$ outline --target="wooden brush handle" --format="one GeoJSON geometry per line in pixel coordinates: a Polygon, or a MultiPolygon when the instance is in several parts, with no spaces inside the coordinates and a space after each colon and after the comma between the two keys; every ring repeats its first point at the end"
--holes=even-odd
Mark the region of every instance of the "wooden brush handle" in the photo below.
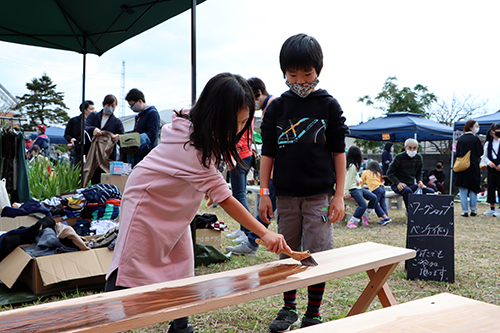
{"type": "MultiPolygon", "coordinates": [[[[259,238],[258,238],[254,241],[260,245],[265,246],[263,247],[267,247],[268,246],[266,242],[259,238]]],[[[284,249],[283,249],[281,253],[283,253],[291,257],[293,257],[293,253],[290,252],[284,249]]]]}

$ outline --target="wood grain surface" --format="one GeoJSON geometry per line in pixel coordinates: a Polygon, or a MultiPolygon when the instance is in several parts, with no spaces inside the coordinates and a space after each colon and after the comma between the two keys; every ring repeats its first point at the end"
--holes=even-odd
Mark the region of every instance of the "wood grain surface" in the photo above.
{"type": "Polygon", "coordinates": [[[412,333],[487,333],[500,332],[500,307],[495,305],[486,303],[447,293],[432,296],[394,306],[340,319],[311,327],[293,331],[299,333],[328,333],[332,332],[353,333],[393,333],[397,332],[412,333]]]}
{"type": "Polygon", "coordinates": [[[386,282],[389,275],[398,263],[415,256],[414,250],[367,242],[313,254],[319,266],[307,267],[298,264],[294,259],[289,259],[223,272],[89,296],[23,308],[0,312],[0,332],[100,332],[107,333],[124,331],[233,305],[281,293],[286,291],[311,285],[366,271],[371,275],[371,281],[355,305],[357,313],[365,311],[375,296],[380,293],[387,299],[393,299],[386,282]]]}

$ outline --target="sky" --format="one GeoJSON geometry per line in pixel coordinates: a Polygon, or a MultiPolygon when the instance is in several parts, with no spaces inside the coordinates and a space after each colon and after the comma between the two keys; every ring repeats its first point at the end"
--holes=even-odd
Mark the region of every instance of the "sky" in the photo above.
{"type": "MultiPolygon", "coordinates": [[[[294,34],[305,33],[316,38],[323,48],[324,66],[319,78],[318,88],[325,89],[338,100],[350,126],[383,115],[381,111],[357,101],[359,97],[367,95],[374,97],[380,92],[386,79],[391,76],[397,77],[399,88],[424,85],[440,99],[449,100],[453,95],[462,96],[470,95],[478,100],[487,102],[481,112],[490,113],[500,110],[500,71],[498,14],[500,3],[494,0],[462,1],[435,0],[405,1],[260,0],[208,0],[197,6],[197,96],[201,93],[207,81],[220,72],[230,72],[248,78],[256,76],[264,80],[270,94],[279,95],[288,89],[279,66],[279,52],[284,41],[294,34]]],[[[122,62],[125,61],[125,93],[134,87],[143,90],[148,104],[156,106],[158,110],[189,108],[191,103],[191,12],[187,11],[113,48],[101,56],[87,55],[86,99],[93,100],[99,110],[105,95],[112,94],[120,98],[122,81],[122,62]]],[[[56,91],[63,92],[70,117],[80,114],[78,108],[82,98],[82,55],[72,52],[0,42],[0,83],[14,96],[21,96],[28,92],[26,83],[46,72],[57,86],[56,91]]],[[[120,101],[115,114],[119,116],[133,114],[126,104],[120,101]]]]}

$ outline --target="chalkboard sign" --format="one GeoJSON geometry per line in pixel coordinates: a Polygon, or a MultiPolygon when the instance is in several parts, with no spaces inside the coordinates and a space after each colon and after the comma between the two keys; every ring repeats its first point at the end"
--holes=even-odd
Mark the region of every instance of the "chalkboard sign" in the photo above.
{"type": "Polygon", "coordinates": [[[454,205],[453,196],[447,195],[420,195],[410,194],[409,199],[407,234],[407,248],[416,250],[416,257],[406,262],[407,275],[408,279],[415,279],[436,281],[454,283],[454,205]]]}

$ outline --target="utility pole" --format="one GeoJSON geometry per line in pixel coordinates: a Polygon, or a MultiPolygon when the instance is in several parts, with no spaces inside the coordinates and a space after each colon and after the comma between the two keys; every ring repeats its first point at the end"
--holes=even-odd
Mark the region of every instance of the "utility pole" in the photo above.
{"type": "Polygon", "coordinates": [[[120,117],[124,117],[127,103],[125,100],[125,62],[123,59],[122,64],[121,80],[120,95],[119,105],[120,111],[120,117]]]}

